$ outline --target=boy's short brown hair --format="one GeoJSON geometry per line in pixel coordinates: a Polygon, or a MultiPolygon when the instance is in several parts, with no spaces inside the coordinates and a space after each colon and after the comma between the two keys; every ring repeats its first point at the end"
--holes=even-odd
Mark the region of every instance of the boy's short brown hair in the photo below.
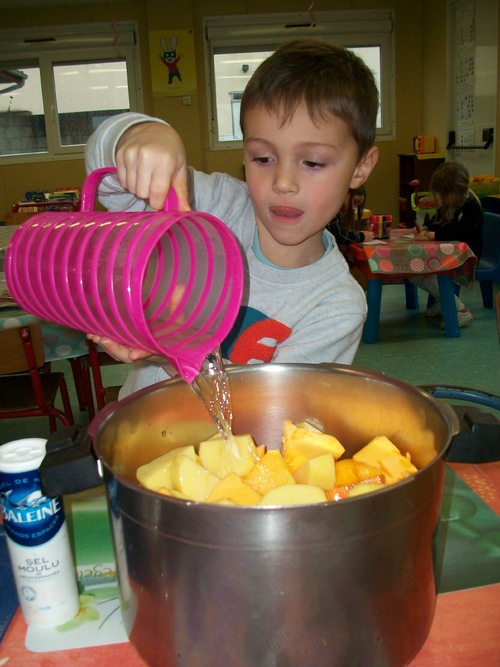
{"type": "Polygon", "coordinates": [[[283,123],[288,122],[303,100],[307,105],[312,121],[325,120],[334,116],[346,121],[358,146],[360,159],[375,142],[376,122],[379,103],[379,96],[373,74],[361,58],[343,47],[316,39],[293,40],[281,47],[258,67],[244,91],[241,104],[240,122],[243,135],[246,112],[258,106],[263,106],[274,114],[281,115],[283,123]]]}

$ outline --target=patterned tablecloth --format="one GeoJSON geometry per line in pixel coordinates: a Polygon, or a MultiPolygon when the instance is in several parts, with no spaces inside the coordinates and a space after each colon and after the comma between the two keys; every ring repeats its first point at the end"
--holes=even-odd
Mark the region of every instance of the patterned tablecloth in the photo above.
{"type": "Polygon", "coordinates": [[[377,278],[394,276],[399,278],[425,274],[433,274],[441,272],[451,272],[452,280],[465,287],[473,282],[477,258],[466,243],[460,242],[429,241],[415,240],[413,235],[406,230],[392,230],[390,239],[383,241],[375,241],[367,243],[350,245],[348,251],[356,265],[369,277],[377,278]]]}
{"type": "Polygon", "coordinates": [[[13,308],[2,308],[0,311],[0,329],[12,328],[33,323],[39,323],[41,326],[45,352],[46,362],[55,361],[63,359],[70,359],[83,356],[89,353],[85,333],[55,323],[40,319],[32,315],[21,309],[15,307],[13,308]]]}

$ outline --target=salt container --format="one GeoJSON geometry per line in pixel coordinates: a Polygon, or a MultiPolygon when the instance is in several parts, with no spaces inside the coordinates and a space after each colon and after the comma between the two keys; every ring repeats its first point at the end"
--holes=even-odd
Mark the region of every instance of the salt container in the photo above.
{"type": "Polygon", "coordinates": [[[61,625],[75,616],[79,609],[79,594],[67,523],[65,518],[62,497],[45,497],[40,489],[39,468],[45,454],[46,440],[38,438],[28,438],[10,442],[0,446],[0,498],[9,554],[21,610],[27,624],[37,626],[54,626],[61,625]]]}

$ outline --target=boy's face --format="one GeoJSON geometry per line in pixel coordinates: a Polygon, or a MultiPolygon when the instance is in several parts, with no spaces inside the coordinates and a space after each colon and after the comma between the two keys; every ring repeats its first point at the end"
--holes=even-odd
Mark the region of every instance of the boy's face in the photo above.
{"type": "Polygon", "coordinates": [[[340,210],[349,187],[358,188],[368,177],[376,163],[378,152],[374,146],[360,162],[358,155],[358,147],[345,121],[335,117],[314,124],[305,105],[301,104],[289,122],[283,125],[280,117],[270,114],[263,106],[249,109],[244,120],[244,151],[246,179],[254,207],[261,249],[267,259],[278,265],[291,268],[304,266],[318,260],[324,253],[322,234],[325,226],[340,210]]]}

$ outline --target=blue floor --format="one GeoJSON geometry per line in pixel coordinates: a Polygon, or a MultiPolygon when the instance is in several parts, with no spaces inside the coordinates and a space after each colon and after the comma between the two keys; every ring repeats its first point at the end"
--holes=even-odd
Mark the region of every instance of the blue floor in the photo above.
{"type": "MultiPolygon", "coordinates": [[[[500,349],[495,309],[483,309],[479,287],[475,286],[474,291],[462,290],[460,297],[472,312],[474,319],[470,325],[461,329],[461,336],[456,338],[446,337],[439,327],[441,318],[427,318],[424,314],[426,294],[419,290],[420,310],[406,310],[403,285],[383,286],[379,341],[373,344],[361,343],[354,361],[357,367],[378,370],[398,379],[416,385],[442,384],[468,386],[487,392],[500,394],[500,349]]],[[[497,284],[496,291],[500,288],[497,284]]]]}

